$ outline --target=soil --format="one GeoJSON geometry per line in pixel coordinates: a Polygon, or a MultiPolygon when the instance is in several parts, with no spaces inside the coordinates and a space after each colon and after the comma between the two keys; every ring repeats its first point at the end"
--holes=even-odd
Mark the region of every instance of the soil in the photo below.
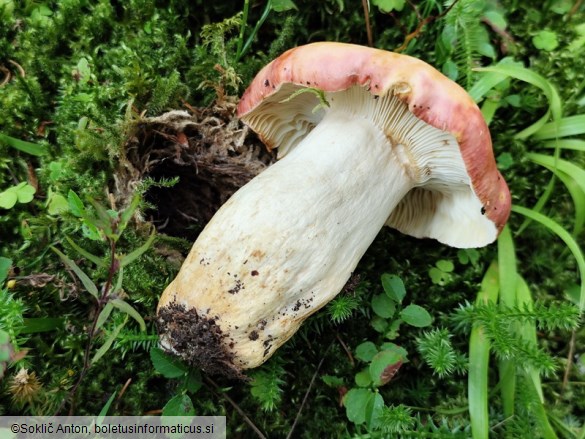
{"type": "Polygon", "coordinates": [[[132,193],[135,186],[148,179],[158,182],[178,177],[179,181],[171,187],[153,185],[146,193],[145,200],[154,207],[146,213],[146,219],[154,224],[161,233],[194,241],[198,234],[219,208],[234,192],[275,161],[274,155],[268,152],[257,136],[236,118],[236,103],[225,100],[206,108],[195,108],[189,107],[189,111],[171,111],[158,117],[141,119],[135,126],[135,133],[126,146],[126,157],[117,176],[117,198],[123,198],[132,193]]]}
{"type": "Polygon", "coordinates": [[[169,352],[180,357],[189,364],[198,368],[212,375],[222,375],[232,378],[246,379],[245,375],[233,364],[234,355],[229,349],[230,341],[227,334],[223,333],[221,329],[216,323],[216,318],[212,318],[200,316],[194,308],[188,309],[183,305],[173,302],[158,311],[157,321],[158,331],[171,344],[169,352]]]}

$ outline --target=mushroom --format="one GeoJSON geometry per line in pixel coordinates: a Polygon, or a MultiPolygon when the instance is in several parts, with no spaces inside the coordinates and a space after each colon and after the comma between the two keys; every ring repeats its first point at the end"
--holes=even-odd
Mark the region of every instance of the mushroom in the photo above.
{"type": "Polygon", "coordinates": [[[242,370],[259,366],[299,329],[302,322],[337,295],[384,224],[413,236],[433,238],[448,245],[461,248],[485,246],[495,240],[509,216],[510,196],[506,183],[496,168],[489,131],[476,104],[461,87],[421,60],[381,50],[348,44],[323,42],[293,48],[263,68],[244,93],[238,106],[238,116],[258,134],[269,149],[278,148],[279,160],[237,191],[218,211],[199,236],[176,278],[165,290],[159,302],[158,320],[162,346],[209,372],[242,377],[242,370]]]}

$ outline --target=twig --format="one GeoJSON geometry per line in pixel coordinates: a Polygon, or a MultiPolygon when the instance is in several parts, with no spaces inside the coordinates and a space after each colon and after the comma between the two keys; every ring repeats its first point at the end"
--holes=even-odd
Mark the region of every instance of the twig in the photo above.
{"type": "Polygon", "coordinates": [[[121,399],[127,389],[131,383],[132,382],[132,378],[128,378],[128,379],[124,385],[116,399],[116,403],[118,403],[121,399]]]}
{"type": "Polygon", "coordinates": [[[560,394],[563,394],[568,383],[571,369],[572,368],[574,352],[575,352],[576,336],[576,332],[577,331],[573,330],[569,344],[569,351],[567,357],[567,363],[564,374],[562,383],[561,388],[560,394]]]}
{"type": "Polygon", "coordinates": [[[583,0],[577,0],[569,12],[569,16],[571,16],[575,14],[577,12],[581,5],[583,0]]]}
{"type": "Polygon", "coordinates": [[[300,417],[302,411],[308,399],[309,394],[313,386],[317,376],[322,366],[326,356],[329,350],[333,344],[333,340],[327,348],[323,354],[319,363],[312,377],[308,387],[306,391],[302,402],[300,406],[294,421],[289,432],[286,437],[286,439],[290,439],[297,424],[300,417]]]}
{"type": "Polygon", "coordinates": [[[220,387],[210,378],[205,375],[204,379],[207,383],[211,385],[215,390],[211,390],[216,394],[216,396],[225,398],[232,406],[243,418],[246,423],[251,427],[259,438],[264,439],[268,439],[258,428],[239,406],[236,402],[231,399],[226,393],[222,392],[219,395],[220,387]]]}
{"type": "Polygon", "coordinates": [[[368,45],[369,47],[373,47],[373,39],[369,15],[368,0],[362,0],[362,2],[364,13],[366,28],[367,33],[368,45]]]}
{"type": "Polygon", "coordinates": [[[0,87],[2,87],[4,86],[10,81],[11,77],[11,72],[5,67],[1,65],[0,66],[0,71],[4,74],[4,78],[3,79],[0,83],[0,87]]]}
{"type": "Polygon", "coordinates": [[[410,1],[408,1],[409,5],[413,8],[419,20],[419,23],[414,31],[406,35],[403,44],[397,48],[393,50],[396,52],[401,52],[405,50],[412,39],[418,37],[422,30],[425,25],[430,23],[447,15],[452,8],[457,4],[459,0],[455,0],[445,11],[437,16],[430,16],[423,19],[419,12],[417,7],[410,1]]]}
{"type": "Polygon", "coordinates": [[[350,350],[349,349],[345,343],[343,341],[339,335],[339,333],[337,333],[336,336],[337,339],[346,353],[352,367],[355,367],[355,362],[350,350]]]}
{"type": "Polygon", "coordinates": [[[22,78],[25,78],[26,74],[26,73],[24,69],[20,64],[13,60],[8,60],[9,63],[16,67],[19,73],[22,78]]]}

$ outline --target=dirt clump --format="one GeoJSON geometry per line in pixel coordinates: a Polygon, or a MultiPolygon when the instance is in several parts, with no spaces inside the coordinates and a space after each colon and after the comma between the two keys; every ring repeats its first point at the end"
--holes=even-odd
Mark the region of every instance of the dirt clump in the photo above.
{"type": "Polygon", "coordinates": [[[269,153],[257,137],[236,116],[236,101],[226,100],[205,108],[195,108],[188,106],[189,111],[179,110],[171,111],[160,116],[140,119],[135,125],[125,147],[125,155],[116,176],[116,199],[129,199],[134,192],[137,185],[150,181],[162,183],[178,179],[174,185],[162,184],[151,185],[144,198],[153,208],[147,211],[144,219],[155,224],[159,232],[193,241],[205,225],[234,192],[275,161],[274,155],[269,153]]]}

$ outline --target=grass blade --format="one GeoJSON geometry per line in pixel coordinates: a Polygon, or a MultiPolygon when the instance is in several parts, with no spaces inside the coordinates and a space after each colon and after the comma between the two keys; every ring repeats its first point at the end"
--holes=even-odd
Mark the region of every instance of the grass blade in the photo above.
{"type": "Polygon", "coordinates": [[[5,135],[5,134],[0,133],[0,142],[4,143],[16,149],[31,155],[38,156],[46,155],[48,151],[46,147],[42,145],[25,141],[5,135]]]}
{"type": "MultiPolygon", "coordinates": [[[[514,243],[509,226],[505,226],[498,239],[498,257],[500,296],[499,304],[507,308],[513,308],[517,303],[516,291],[518,279],[517,266],[514,243]]],[[[516,363],[512,360],[501,359],[499,363],[501,391],[502,402],[505,416],[510,416],[514,415],[516,382],[516,363]]]]}
{"type": "Polygon", "coordinates": [[[550,218],[542,214],[521,206],[513,205],[512,207],[512,211],[523,215],[533,220],[538,222],[553,232],[564,242],[575,258],[576,260],[580,275],[581,284],[580,288],[579,305],[581,312],[585,309],[585,257],[580,247],[573,237],[559,224],[550,218]]]}
{"type": "Polygon", "coordinates": [[[546,167],[551,170],[553,169],[557,169],[567,174],[585,191],[585,169],[566,160],[556,158],[550,155],[535,153],[528,153],[526,157],[538,164],[546,167]]]}
{"type": "Polygon", "coordinates": [[[500,65],[475,69],[480,72],[490,72],[505,75],[531,84],[541,89],[549,101],[549,108],[544,115],[536,122],[515,135],[516,139],[524,139],[539,131],[542,127],[546,125],[552,115],[553,122],[561,119],[562,113],[562,103],[559,95],[555,88],[547,79],[531,70],[524,67],[513,65],[500,64],[500,65]]]}
{"type": "Polygon", "coordinates": [[[113,401],[117,394],[117,392],[114,392],[100,411],[100,412],[96,420],[96,425],[101,425],[104,417],[106,416],[113,401]]]}
{"type": "Polygon", "coordinates": [[[43,318],[27,318],[23,319],[23,327],[19,330],[19,334],[31,334],[36,333],[47,332],[62,329],[65,324],[65,318],[41,317],[43,318]]]}
{"type": "Polygon", "coordinates": [[[489,126],[494,117],[495,113],[500,106],[501,102],[500,100],[494,100],[488,99],[484,101],[481,107],[481,112],[487,125],[489,126]]]}
{"type": "Polygon", "coordinates": [[[546,142],[542,145],[547,148],[556,148],[572,150],[585,152],[585,141],[577,139],[559,139],[553,142],[546,142]]]}
{"type": "Polygon", "coordinates": [[[562,118],[556,122],[544,124],[534,135],[534,139],[544,140],[553,139],[559,137],[564,137],[575,136],[585,134],[585,114],[581,114],[562,118]]]}
{"type": "Polygon", "coordinates": [[[476,103],[480,102],[488,92],[496,86],[503,81],[507,79],[507,75],[502,74],[493,72],[489,72],[481,76],[478,81],[474,84],[468,92],[469,94],[476,103]]]}
{"type": "Polygon", "coordinates": [[[575,217],[574,222],[573,235],[577,236],[583,228],[585,224],[585,170],[563,160],[559,160],[555,163],[553,158],[545,155],[535,154],[533,161],[538,164],[544,166],[552,172],[558,179],[562,181],[571,196],[575,210],[575,217]]]}
{"type": "MultiPolygon", "coordinates": [[[[544,405],[544,396],[539,372],[532,367],[524,367],[526,378],[533,388],[534,392],[538,395],[539,403],[535,405],[533,413],[545,439],[554,439],[558,438],[549,421],[544,405]]],[[[518,305],[533,310],[533,301],[531,292],[528,285],[522,276],[517,275],[517,288],[516,292],[518,305]]],[[[535,321],[525,321],[519,324],[520,336],[532,346],[537,347],[537,330],[535,321]]]]}
{"type": "Polygon", "coordinates": [[[575,209],[574,234],[579,233],[585,222],[585,169],[582,168],[566,160],[547,155],[534,153],[530,153],[526,156],[534,162],[543,166],[550,170],[563,182],[569,191],[574,203],[575,209]]]}
{"type": "MultiPolygon", "coordinates": [[[[490,343],[486,336],[482,327],[476,324],[472,327],[469,346],[468,400],[473,439],[487,439],[489,435],[488,379],[489,371],[490,343]]],[[[476,304],[484,304],[490,302],[494,303],[498,300],[499,284],[498,264],[494,261],[488,269],[482,281],[480,290],[476,300],[476,304]]]]}

